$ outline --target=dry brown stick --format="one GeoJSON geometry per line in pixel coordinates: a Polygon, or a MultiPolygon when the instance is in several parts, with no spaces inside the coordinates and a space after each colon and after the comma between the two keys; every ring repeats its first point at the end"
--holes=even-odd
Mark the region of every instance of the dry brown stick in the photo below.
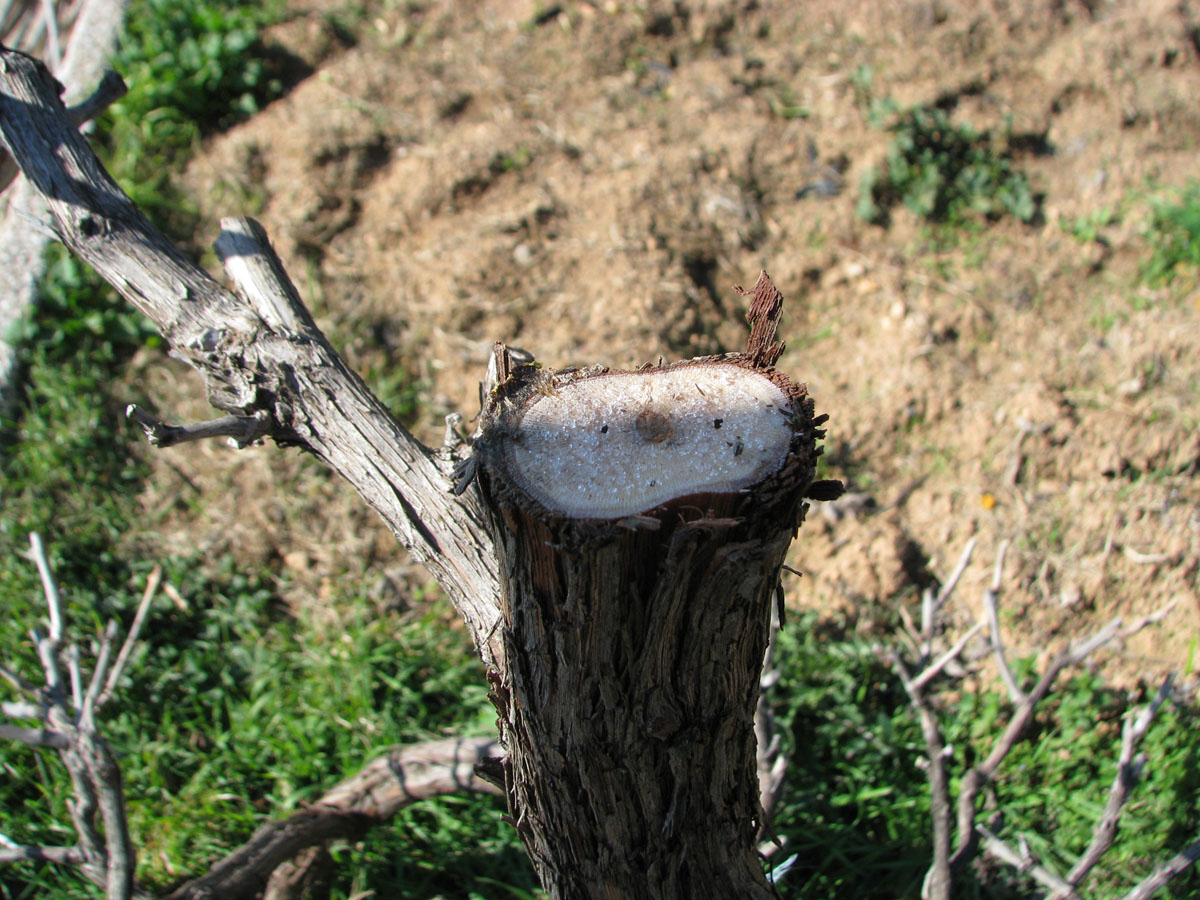
{"type": "Polygon", "coordinates": [[[466,738],[435,741],[392,749],[322,796],[313,806],[284,820],[268,823],[260,827],[246,844],[215,865],[209,872],[174,891],[166,900],[206,900],[219,897],[223,900],[247,900],[262,893],[274,871],[306,848],[334,840],[359,838],[371,827],[391,819],[401,808],[420,799],[461,791],[498,793],[497,789],[477,775],[474,767],[500,751],[494,738],[466,738]]]}

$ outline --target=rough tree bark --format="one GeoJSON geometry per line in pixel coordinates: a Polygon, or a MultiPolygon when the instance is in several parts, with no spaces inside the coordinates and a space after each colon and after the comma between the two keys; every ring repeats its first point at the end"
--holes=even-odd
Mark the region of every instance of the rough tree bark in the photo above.
{"type": "Polygon", "coordinates": [[[335,353],[308,314],[255,222],[226,220],[216,247],[241,296],[226,291],[162,237],[110,179],[65,116],[54,80],[32,59],[5,50],[0,57],[0,129],[13,158],[48,201],[62,240],[156,323],[173,350],[203,374],[212,404],[235,418],[215,429],[245,441],[265,436],[310,450],[350,481],[441,585],[465,621],[488,671],[506,753],[498,768],[518,831],[551,898],[766,898],[774,896],[754,844],[760,817],[754,726],[758,682],[784,555],[804,516],[806,496],[834,497],[839,486],[813,481],[822,422],[804,388],[772,368],[783,348],[773,340],[782,299],[764,272],[753,291],[747,352],[625,372],[594,369],[553,372],[515,364],[501,345],[496,347],[496,376],[473,447],[426,448],[406,432],[335,353]]]}

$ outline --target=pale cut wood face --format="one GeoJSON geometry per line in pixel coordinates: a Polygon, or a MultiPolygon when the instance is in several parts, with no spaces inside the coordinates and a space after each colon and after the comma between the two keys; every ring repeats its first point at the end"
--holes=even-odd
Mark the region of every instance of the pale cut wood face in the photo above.
{"type": "Polygon", "coordinates": [[[575,381],[535,399],[525,410],[510,441],[506,441],[507,468],[522,488],[548,509],[577,518],[617,518],[642,512],[675,498],[695,494],[735,492],[749,488],[780,469],[787,456],[792,435],[789,420],[793,412],[786,394],[768,378],[740,366],[711,363],[645,372],[607,373],[575,381]]]}

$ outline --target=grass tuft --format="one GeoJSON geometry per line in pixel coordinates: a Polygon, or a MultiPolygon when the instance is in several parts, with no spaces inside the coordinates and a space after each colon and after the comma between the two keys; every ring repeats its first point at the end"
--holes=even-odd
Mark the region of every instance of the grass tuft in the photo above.
{"type": "Polygon", "coordinates": [[[901,203],[918,216],[933,222],[955,224],[974,216],[992,219],[1008,214],[1028,224],[1038,212],[1038,204],[1026,176],[1015,168],[1004,147],[1005,140],[975,130],[970,124],[955,125],[942,109],[918,106],[905,111],[889,129],[893,135],[883,169],[871,168],[864,173],[856,213],[862,219],[879,225],[887,222],[890,209],[901,203]]]}

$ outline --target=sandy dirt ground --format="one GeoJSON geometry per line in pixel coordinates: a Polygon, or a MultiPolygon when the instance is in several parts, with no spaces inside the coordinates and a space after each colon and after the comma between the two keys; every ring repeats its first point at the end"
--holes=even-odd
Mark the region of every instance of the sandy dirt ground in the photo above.
{"type": "MultiPolygon", "coordinates": [[[[1177,601],[1166,626],[1134,638],[1105,663],[1117,680],[1189,663],[1200,634],[1200,297],[1194,271],[1159,289],[1140,284],[1151,198],[1200,175],[1200,6],[1175,0],[1095,0],[768,2],[398,2],[310,0],[265,39],[302,59],[314,72],[249,122],[208,140],[185,185],[206,218],[195,242],[210,243],[221,215],[255,214],[264,224],[321,325],[390,403],[417,392],[421,408],[407,420],[426,441],[439,442],[445,413],[475,414],[489,346],[499,338],[551,365],[603,363],[621,367],[741,348],[747,335],[742,298],[731,289],[766,268],[787,297],[781,369],[808,386],[829,419],[827,474],[847,481],[848,498],[811,514],[790,555],[789,605],[844,613],[856,629],[878,629],[915,609],[921,589],[945,579],[969,538],[978,550],[951,607],[953,633],[975,621],[999,546],[1008,543],[1002,612],[1018,653],[1039,653],[1121,615],[1131,620],[1177,601]],[[1000,133],[1039,197],[1041,211],[1030,225],[1010,218],[941,230],[898,208],[885,228],[855,217],[861,177],[884,158],[891,135],[869,115],[874,103],[937,105],[955,120],[1000,133]]],[[[332,622],[345,579],[362,579],[383,608],[408,605],[429,581],[346,487],[290,451],[192,446],[157,454],[145,505],[164,535],[157,553],[188,546],[232,551],[248,565],[274,565],[294,603],[327,604],[332,622]]],[[[147,356],[135,379],[144,400],[175,420],[209,416],[194,378],[147,356]]]]}

